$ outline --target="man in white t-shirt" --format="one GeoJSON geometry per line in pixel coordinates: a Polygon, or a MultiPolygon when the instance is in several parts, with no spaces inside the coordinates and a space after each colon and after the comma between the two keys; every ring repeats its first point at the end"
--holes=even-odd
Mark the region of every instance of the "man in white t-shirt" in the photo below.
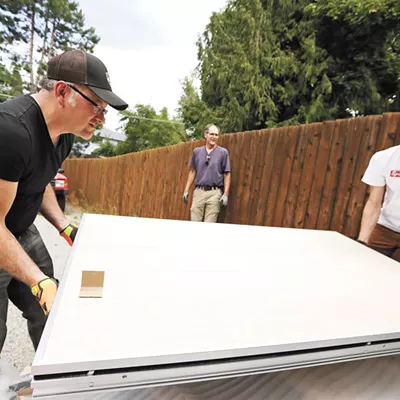
{"type": "Polygon", "coordinates": [[[400,146],[395,146],[388,149],[375,153],[371,159],[367,169],[362,179],[363,182],[370,186],[370,193],[369,198],[364,208],[358,241],[363,243],[387,256],[400,262],[400,146]]]}

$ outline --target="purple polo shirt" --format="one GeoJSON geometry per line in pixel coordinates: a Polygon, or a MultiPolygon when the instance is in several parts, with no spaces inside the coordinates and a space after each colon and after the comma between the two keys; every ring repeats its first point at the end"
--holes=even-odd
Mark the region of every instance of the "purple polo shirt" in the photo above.
{"type": "Polygon", "coordinates": [[[230,172],[230,162],[228,150],[222,147],[218,146],[210,152],[210,158],[208,164],[206,164],[207,158],[207,154],[206,145],[201,147],[197,147],[194,151],[189,166],[196,170],[195,182],[195,186],[199,186],[224,187],[224,174],[230,172]]]}

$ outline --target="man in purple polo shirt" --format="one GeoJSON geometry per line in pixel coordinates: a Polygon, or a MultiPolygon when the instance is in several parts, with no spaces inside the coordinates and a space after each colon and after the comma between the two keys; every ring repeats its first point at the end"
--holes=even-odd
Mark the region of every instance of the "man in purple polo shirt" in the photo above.
{"type": "Polygon", "coordinates": [[[188,192],[194,181],[195,187],[191,209],[191,221],[216,222],[219,214],[221,205],[227,206],[231,179],[230,162],[228,150],[217,145],[219,134],[219,128],[213,124],[206,126],[205,131],[206,145],[195,149],[190,162],[190,169],[183,197],[184,204],[188,204],[188,192]]]}

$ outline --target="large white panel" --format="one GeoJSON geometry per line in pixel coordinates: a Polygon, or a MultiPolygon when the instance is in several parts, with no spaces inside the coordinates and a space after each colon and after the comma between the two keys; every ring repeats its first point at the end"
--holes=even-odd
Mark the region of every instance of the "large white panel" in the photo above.
{"type": "Polygon", "coordinates": [[[61,372],[87,369],[124,367],[220,358],[352,343],[365,339],[400,337],[400,318],[398,313],[400,272],[399,264],[335,232],[207,223],[95,215],[85,215],[83,220],[52,312],[33,366],[33,373],[61,372]],[[105,270],[104,296],[100,299],[79,298],[81,270],[105,270]]]}

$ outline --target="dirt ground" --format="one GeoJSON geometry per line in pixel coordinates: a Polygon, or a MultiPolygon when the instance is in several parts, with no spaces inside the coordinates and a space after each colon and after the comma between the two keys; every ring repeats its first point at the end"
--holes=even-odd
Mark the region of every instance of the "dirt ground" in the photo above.
{"type": "MultiPolygon", "coordinates": [[[[28,334],[25,320],[21,317],[21,313],[10,301],[8,312],[8,321],[7,319],[8,332],[6,342],[2,352],[1,357],[13,365],[21,372],[26,366],[30,366],[34,357],[34,350],[28,334]]],[[[46,221],[40,214],[36,219],[35,223],[42,236],[43,239],[53,260],[55,275],[58,279],[61,279],[71,248],[59,235],[55,228],[46,221]]],[[[66,214],[69,222],[78,226],[83,213],[80,209],[67,205],[66,214]]]]}

